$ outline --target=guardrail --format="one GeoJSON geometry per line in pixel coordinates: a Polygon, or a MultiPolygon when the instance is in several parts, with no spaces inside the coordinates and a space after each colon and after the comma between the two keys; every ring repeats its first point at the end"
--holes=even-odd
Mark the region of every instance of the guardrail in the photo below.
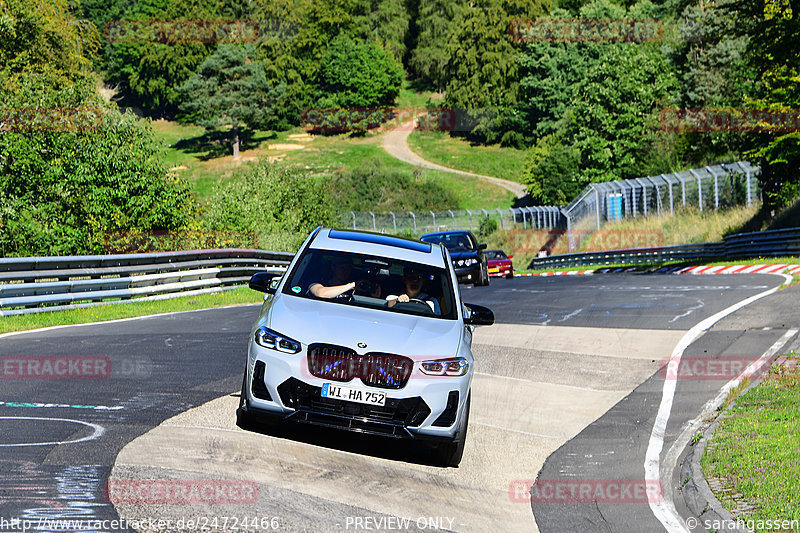
{"type": "Polygon", "coordinates": [[[562,268],[595,265],[620,265],[659,264],[674,261],[688,261],[734,259],[742,259],[758,257],[776,257],[800,255],[800,228],[783,229],[731,235],[718,242],[633,249],[615,250],[565,254],[533,259],[527,268],[538,270],[553,268],[562,268]]]}
{"type": "Polygon", "coordinates": [[[250,249],[215,249],[158,253],[83,256],[0,258],[0,316],[4,316],[91,306],[125,301],[134,298],[138,300],[152,300],[211,292],[246,283],[255,272],[264,271],[283,272],[294,254],[250,249]]]}

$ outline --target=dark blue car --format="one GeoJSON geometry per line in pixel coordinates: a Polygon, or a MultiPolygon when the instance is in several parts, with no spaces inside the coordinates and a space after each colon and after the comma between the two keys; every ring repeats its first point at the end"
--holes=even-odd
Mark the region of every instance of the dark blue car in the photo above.
{"type": "Polygon", "coordinates": [[[425,234],[420,237],[421,241],[445,246],[448,250],[452,260],[459,283],[472,283],[476,285],[489,285],[487,258],[483,252],[486,248],[487,244],[479,244],[476,238],[470,231],[462,230],[452,230],[425,234]]]}

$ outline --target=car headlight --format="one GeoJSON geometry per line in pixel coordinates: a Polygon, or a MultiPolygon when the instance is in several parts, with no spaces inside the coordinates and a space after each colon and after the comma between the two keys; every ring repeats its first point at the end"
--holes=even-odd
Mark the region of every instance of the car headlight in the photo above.
{"type": "Polygon", "coordinates": [[[255,341],[259,346],[287,353],[294,354],[301,351],[301,344],[294,340],[278,333],[265,327],[260,327],[255,333],[255,341]]]}
{"type": "Polygon", "coordinates": [[[466,374],[469,368],[469,364],[467,360],[461,356],[456,358],[426,361],[421,363],[421,368],[422,372],[429,375],[442,376],[462,376],[466,374]]]}
{"type": "Polygon", "coordinates": [[[474,258],[470,258],[468,259],[463,259],[456,261],[456,265],[459,266],[470,266],[478,263],[478,260],[474,258]]]}

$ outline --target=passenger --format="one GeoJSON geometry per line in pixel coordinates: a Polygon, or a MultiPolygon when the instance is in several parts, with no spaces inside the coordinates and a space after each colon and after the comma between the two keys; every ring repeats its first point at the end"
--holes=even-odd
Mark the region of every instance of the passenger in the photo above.
{"type": "Polygon", "coordinates": [[[422,273],[418,270],[412,267],[405,267],[403,271],[403,281],[405,285],[406,292],[398,296],[390,295],[386,297],[388,307],[392,307],[399,302],[401,303],[408,302],[413,299],[424,301],[431,309],[435,315],[441,315],[441,310],[438,300],[423,292],[422,292],[424,281],[422,273]]]}

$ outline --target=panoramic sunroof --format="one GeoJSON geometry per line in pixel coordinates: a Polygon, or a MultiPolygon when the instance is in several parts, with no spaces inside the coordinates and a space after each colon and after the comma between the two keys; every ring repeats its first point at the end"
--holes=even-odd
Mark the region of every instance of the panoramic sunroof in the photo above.
{"type": "Polygon", "coordinates": [[[330,230],[329,237],[335,239],[356,241],[397,247],[427,253],[431,252],[431,245],[427,243],[396,237],[389,235],[355,232],[343,230],[330,230]]]}

